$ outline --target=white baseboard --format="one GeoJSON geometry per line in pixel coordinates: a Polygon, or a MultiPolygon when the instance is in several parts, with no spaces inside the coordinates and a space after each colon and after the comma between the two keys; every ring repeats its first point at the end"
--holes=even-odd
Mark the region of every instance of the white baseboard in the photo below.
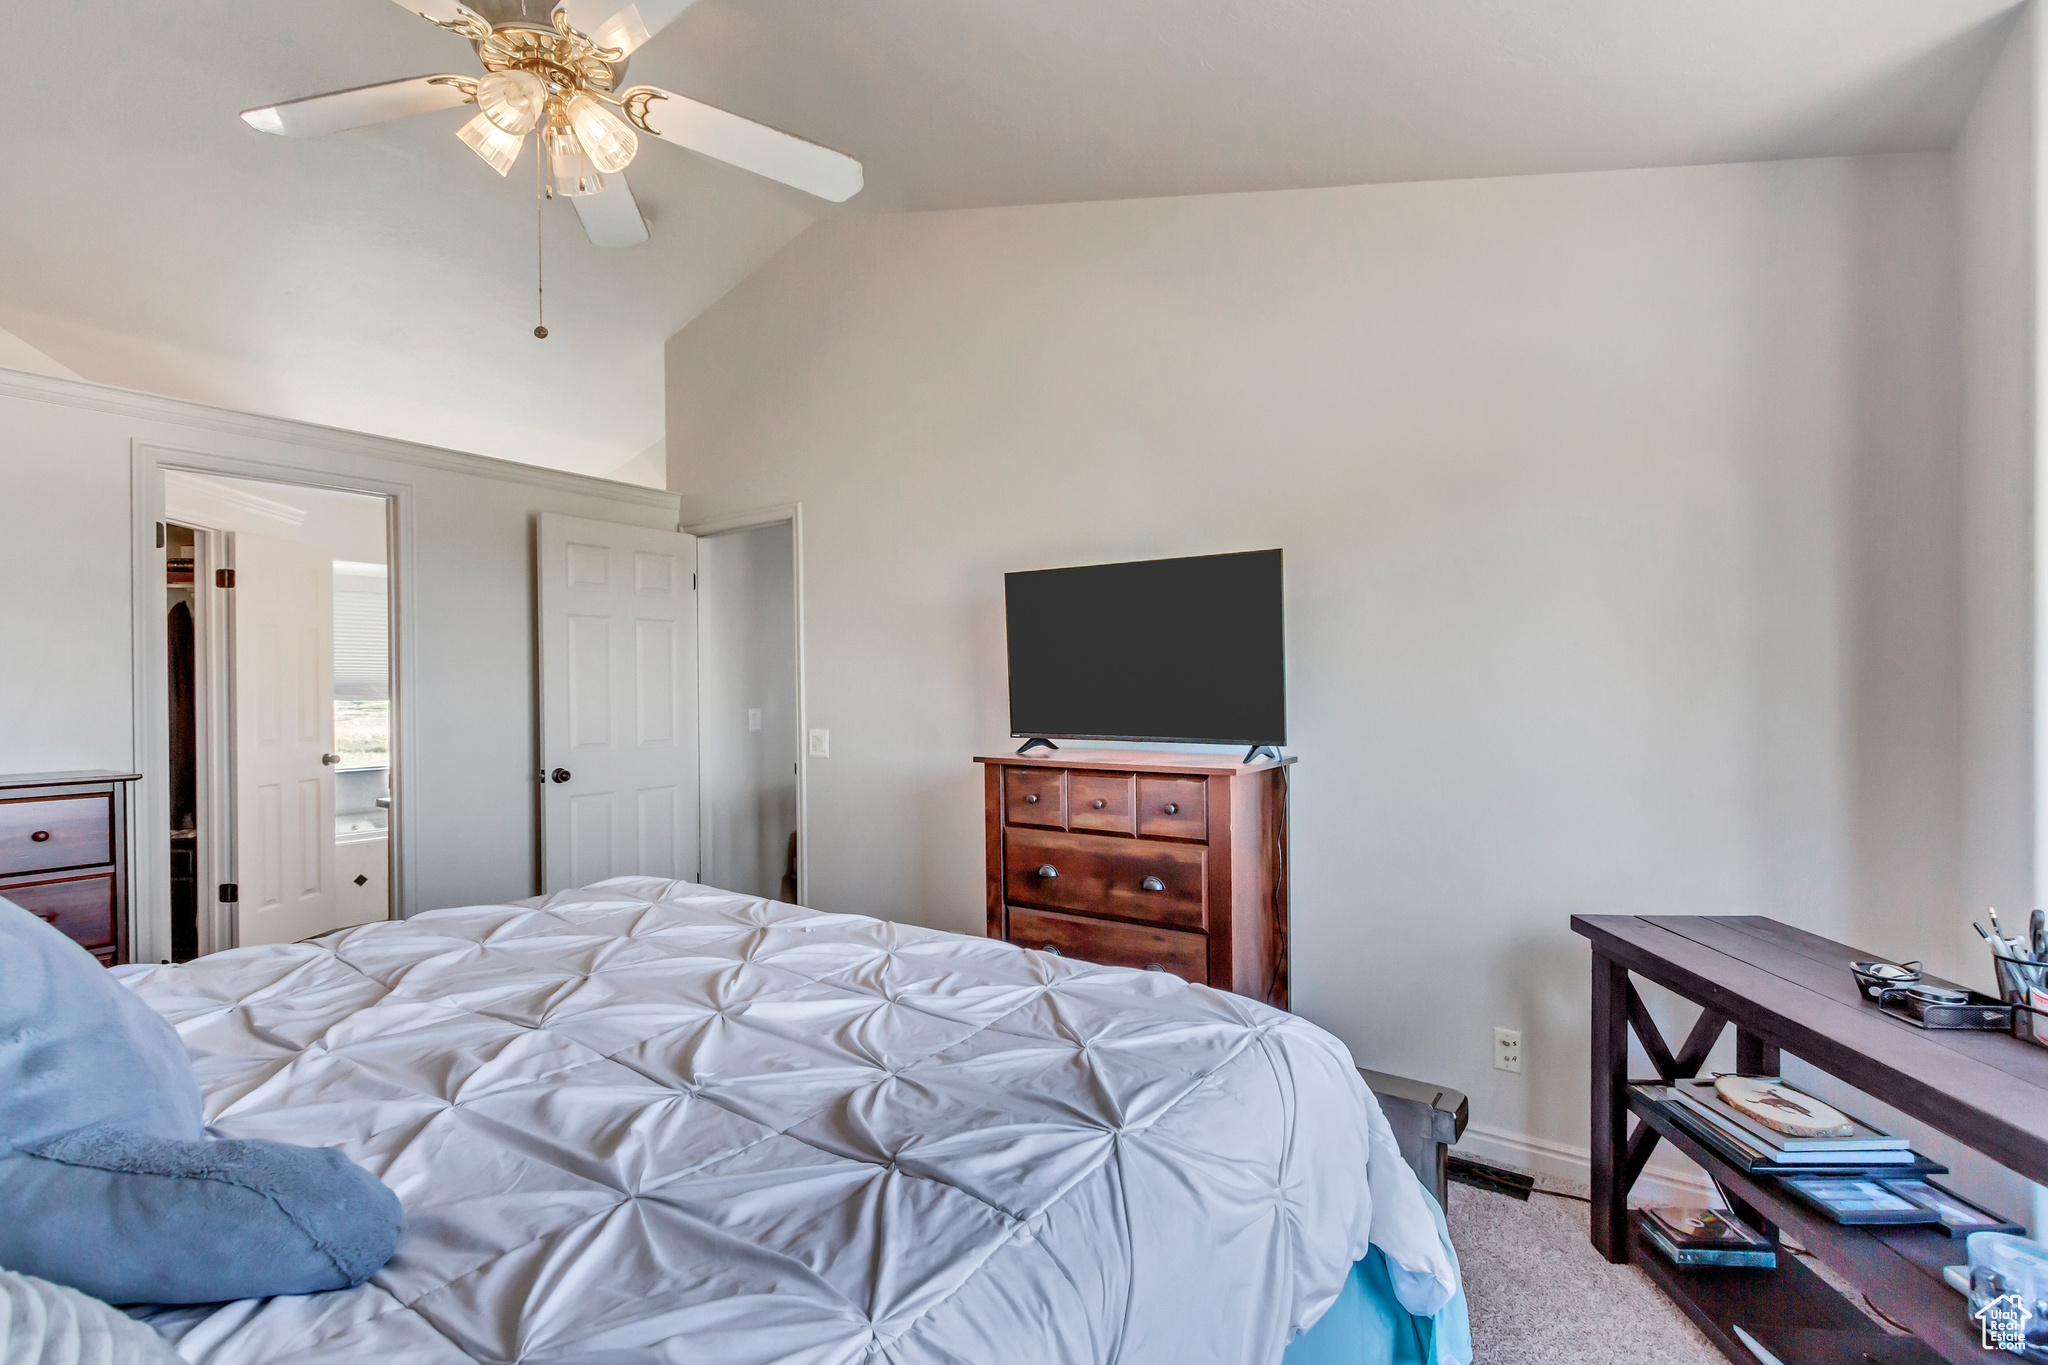
{"type": "MultiPolygon", "coordinates": [[[[1520,1171],[1536,1178],[1538,1188],[1584,1197],[1590,1190],[1590,1151],[1585,1148],[1512,1132],[1472,1122],[1452,1152],[1482,1163],[1520,1171]]],[[[1694,1206],[1718,1206],[1721,1201],[1711,1182],[1697,1166],[1664,1148],[1631,1189],[1632,1204],[1694,1206]]]]}

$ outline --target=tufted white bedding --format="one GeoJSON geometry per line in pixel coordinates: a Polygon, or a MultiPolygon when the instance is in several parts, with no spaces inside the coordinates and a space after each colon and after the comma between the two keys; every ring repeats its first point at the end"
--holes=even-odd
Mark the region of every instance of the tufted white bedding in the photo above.
{"type": "Polygon", "coordinates": [[[340,1147],[399,1192],[407,1219],[395,1259],[357,1291],[149,1313],[187,1360],[239,1365],[273,1361],[823,1362],[1268,1364],[1329,1304],[1369,1241],[1385,1250],[1403,1305],[1425,1316],[1441,1308],[1456,1282],[1420,1190],[1342,1044],[1301,1019],[1166,975],[1091,966],[994,942],[731,895],[691,884],[630,877],[517,905],[444,910],[295,945],[244,949],[135,975],[129,984],[177,1027],[194,1057],[212,1125],[229,1135],[340,1147]]]}

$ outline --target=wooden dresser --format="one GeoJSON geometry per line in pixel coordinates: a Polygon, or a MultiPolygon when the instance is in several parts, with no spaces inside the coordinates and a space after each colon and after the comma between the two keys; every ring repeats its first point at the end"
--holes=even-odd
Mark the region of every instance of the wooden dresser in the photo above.
{"type": "Polygon", "coordinates": [[[140,775],[95,771],[0,776],[0,896],[54,924],[109,966],[129,961],[127,844],[126,840],[128,785],[140,775]]]}
{"type": "Polygon", "coordinates": [[[1110,965],[1153,968],[1288,1008],[1286,819],[1288,758],[1240,763],[1218,755],[1062,749],[1051,754],[979,756],[985,772],[988,934],[1012,943],[1110,965]]]}

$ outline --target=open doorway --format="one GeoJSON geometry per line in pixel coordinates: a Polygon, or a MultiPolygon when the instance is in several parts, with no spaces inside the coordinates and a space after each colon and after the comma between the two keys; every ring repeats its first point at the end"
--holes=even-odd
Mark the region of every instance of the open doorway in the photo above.
{"type": "Polygon", "coordinates": [[[801,729],[797,557],[793,517],[727,529],[699,530],[699,723],[703,883],[739,893],[796,903],[801,897],[801,729]]]}
{"type": "Polygon", "coordinates": [[[390,819],[393,765],[388,516],[386,497],[168,469],[164,471],[167,565],[165,631],[169,725],[172,960],[180,960],[233,946],[298,940],[392,914],[390,819]]]}

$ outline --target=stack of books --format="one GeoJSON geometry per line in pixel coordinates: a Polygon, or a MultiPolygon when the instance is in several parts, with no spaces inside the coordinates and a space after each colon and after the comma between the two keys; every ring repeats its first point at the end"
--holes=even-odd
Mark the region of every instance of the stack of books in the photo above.
{"type": "Polygon", "coordinates": [[[1902,1177],[1941,1173],[1947,1169],[1912,1151],[1908,1139],[1891,1135],[1820,1104],[1774,1078],[1765,1078],[1774,1090],[1842,1121],[1827,1128],[1825,1135],[1794,1136],[1736,1107],[1715,1090],[1715,1081],[1682,1081],[1670,1086],[1637,1086],[1637,1092],[1654,1103],[1680,1127],[1732,1165],[1750,1175],[1791,1175],[1873,1173],[1902,1177]]]}

